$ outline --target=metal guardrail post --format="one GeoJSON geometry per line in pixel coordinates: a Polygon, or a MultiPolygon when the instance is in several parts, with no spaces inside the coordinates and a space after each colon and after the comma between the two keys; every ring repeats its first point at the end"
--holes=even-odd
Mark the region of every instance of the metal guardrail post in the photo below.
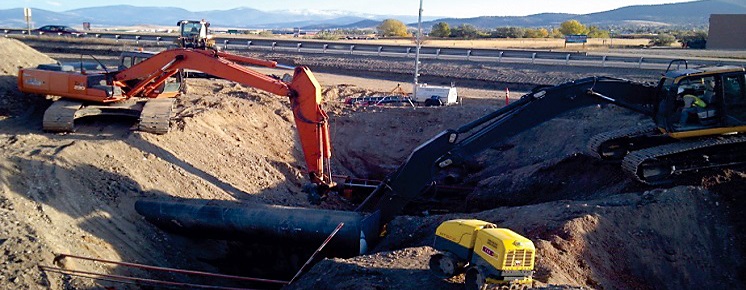
{"type": "Polygon", "coordinates": [[[534,64],[535,62],[536,57],[537,53],[532,53],[531,63],[534,64]]]}
{"type": "Polygon", "coordinates": [[[297,52],[301,52],[300,51],[302,44],[303,43],[297,43],[297,52]]]}
{"type": "Polygon", "coordinates": [[[498,59],[498,63],[500,63],[502,59],[503,55],[504,52],[500,51],[499,54],[498,59]]]}
{"type": "Polygon", "coordinates": [[[225,41],[224,39],[224,48],[222,49],[226,50],[228,49],[229,41],[227,38],[225,41]]]}
{"type": "Polygon", "coordinates": [[[246,46],[247,50],[250,49],[252,42],[251,40],[248,40],[246,46]]]}
{"type": "Polygon", "coordinates": [[[466,57],[467,60],[470,60],[470,57],[472,52],[471,50],[467,50],[466,57]]]}
{"type": "Polygon", "coordinates": [[[353,53],[353,52],[355,45],[350,45],[350,49],[349,50],[351,56],[353,53]]]}
{"type": "Polygon", "coordinates": [[[638,68],[642,69],[641,68],[644,57],[640,57],[638,64],[638,68]]]}
{"type": "Polygon", "coordinates": [[[602,67],[606,67],[607,56],[603,56],[602,59],[602,67]]]}
{"type": "Polygon", "coordinates": [[[382,46],[379,46],[377,52],[379,57],[380,55],[381,57],[381,53],[383,48],[382,46]]]}
{"type": "Polygon", "coordinates": [[[323,47],[323,53],[326,53],[329,45],[328,44],[324,44],[323,47]]]}
{"type": "Polygon", "coordinates": [[[441,52],[441,49],[436,49],[436,59],[440,59],[439,58],[441,52]]]}
{"type": "Polygon", "coordinates": [[[407,58],[410,57],[411,47],[408,47],[406,51],[406,56],[407,58]]]}
{"type": "Polygon", "coordinates": [[[567,54],[566,56],[565,63],[567,65],[569,65],[569,61],[571,56],[571,54],[567,54]]]}
{"type": "Polygon", "coordinates": [[[272,42],[271,47],[271,51],[274,51],[275,49],[275,45],[276,47],[277,42],[272,42]]]}

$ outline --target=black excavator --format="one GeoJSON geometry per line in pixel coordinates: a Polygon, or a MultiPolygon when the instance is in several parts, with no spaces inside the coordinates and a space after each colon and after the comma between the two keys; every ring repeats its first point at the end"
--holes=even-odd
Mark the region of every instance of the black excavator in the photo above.
{"type": "Polygon", "coordinates": [[[345,223],[344,229],[332,241],[335,256],[352,256],[365,253],[370,243],[374,243],[385,230],[386,224],[403,211],[404,207],[419,196],[431,185],[437,173],[459,164],[482,151],[568,111],[600,104],[613,104],[651,117],[657,125],[651,128],[631,128],[595,136],[589,143],[594,155],[604,160],[621,163],[623,169],[640,182],[655,185],[673,183],[703,171],[743,167],[746,162],[746,70],[742,67],[722,67],[668,70],[656,85],[608,77],[589,77],[550,87],[536,89],[515,102],[459,128],[444,131],[417,147],[400,167],[385,178],[371,194],[352,212],[253,205],[230,208],[202,204],[190,205],[182,202],[138,200],[136,210],[149,221],[163,228],[183,233],[206,232],[214,233],[223,238],[247,238],[260,236],[266,240],[302,238],[306,242],[317,245],[341,222],[345,223]],[[685,100],[693,97],[699,100],[694,103],[685,100]]]}

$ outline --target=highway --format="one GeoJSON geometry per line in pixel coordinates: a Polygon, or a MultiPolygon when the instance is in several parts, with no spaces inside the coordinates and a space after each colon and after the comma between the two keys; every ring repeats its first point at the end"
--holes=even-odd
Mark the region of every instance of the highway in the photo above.
{"type": "MultiPolygon", "coordinates": [[[[526,63],[548,65],[585,66],[592,66],[664,70],[671,61],[678,57],[656,57],[603,55],[591,54],[584,52],[570,52],[545,50],[477,49],[426,46],[421,48],[420,55],[422,59],[457,60],[461,61],[526,63]]],[[[332,41],[297,39],[277,39],[249,37],[230,35],[215,35],[216,43],[220,48],[239,51],[260,50],[269,51],[323,54],[342,54],[387,57],[414,58],[416,46],[365,44],[341,41],[332,41]]],[[[177,34],[106,32],[92,32],[77,36],[76,38],[93,40],[100,39],[105,39],[137,44],[144,43],[167,46],[174,42],[177,34]]],[[[698,59],[688,59],[690,66],[727,65],[746,66],[746,60],[732,59],[698,59]]],[[[0,28],[5,37],[41,37],[35,34],[29,35],[25,29],[0,28]]],[[[55,37],[74,37],[59,35],[45,35],[55,37]]]]}

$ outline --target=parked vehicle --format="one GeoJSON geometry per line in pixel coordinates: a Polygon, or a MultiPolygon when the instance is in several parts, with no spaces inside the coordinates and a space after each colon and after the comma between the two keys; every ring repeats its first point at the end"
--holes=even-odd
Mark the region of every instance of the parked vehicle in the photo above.
{"type": "Polygon", "coordinates": [[[70,36],[79,37],[85,35],[86,33],[79,31],[68,26],[60,25],[46,25],[32,31],[36,34],[41,35],[51,35],[66,36],[70,36]]]}

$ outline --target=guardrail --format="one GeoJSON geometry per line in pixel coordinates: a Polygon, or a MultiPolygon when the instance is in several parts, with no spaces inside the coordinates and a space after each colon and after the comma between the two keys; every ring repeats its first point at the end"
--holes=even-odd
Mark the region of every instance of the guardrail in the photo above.
{"type": "MultiPolygon", "coordinates": [[[[440,47],[425,46],[420,49],[420,56],[425,59],[456,60],[491,62],[506,62],[557,65],[562,65],[616,67],[646,69],[659,69],[664,68],[675,58],[602,55],[593,55],[583,52],[569,52],[537,50],[487,49],[440,47]]],[[[388,57],[414,57],[415,46],[369,44],[346,42],[330,42],[315,40],[297,40],[215,36],[216,44],[230,50],[266,50],[283,52],[318,53],[360,55],[388,57]]],[[[118,41],[127,41],[136,43],[149,42],[159,45],[168,45],[174,42],[178,37],[174,34],[107,32],[94,32],[74,36],[78,38],[111,39],[118,41]]],[[[746,60],[722,59],[709,60],[701,59],[696,59],[689,62],[692,66],[720,65],[724,64],[742,66],[746,66],[746,60]]],[[[26,29],[1,29],[5,37],[22,35],[29,37],[26,29]]]]}

